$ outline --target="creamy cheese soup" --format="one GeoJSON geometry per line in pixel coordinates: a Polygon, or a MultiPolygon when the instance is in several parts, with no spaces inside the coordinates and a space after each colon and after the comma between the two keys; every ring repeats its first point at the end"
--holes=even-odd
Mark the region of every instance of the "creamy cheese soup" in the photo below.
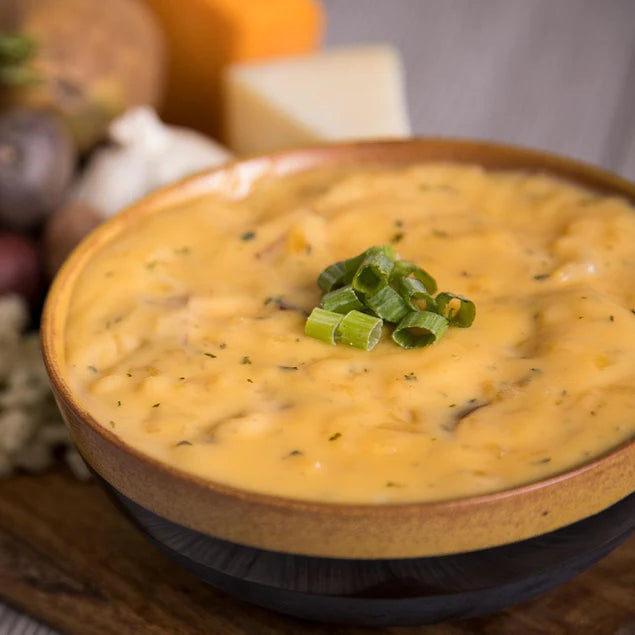
{"type": "Polygon", "coordinates": [[[449,499],[497,491],[535,481],[583,464],[632,439],[635,432],[635,214],[626,201],[593,193],[545,175],[489,172],[477,167],[427,163],[403,168],[328,169],[261,181],[241,200],[211,194],[137,220],[91,258],[75,284],[66,327],[66,368],[73,393],[98,422],[135,449],[170,466],[205,479],[263,493],[317,501],[372,503],[449,499]],[[324,267],[376,245],[394,243],[399,255],[429,270],[440,287],[473,299],[478,311],[471,329],[451,328],[436,345],[404,351],[391,340],[389,328],[373,352],[326,344],[303,335],[306,316],[322,297],[315,280],[324,267]]]}

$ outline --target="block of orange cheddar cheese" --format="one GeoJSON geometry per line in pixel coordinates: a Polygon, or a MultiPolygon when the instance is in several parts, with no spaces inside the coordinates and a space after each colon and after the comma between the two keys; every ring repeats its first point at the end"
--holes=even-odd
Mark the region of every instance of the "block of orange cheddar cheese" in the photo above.
{"type": "Polygon", "coordinates": [[[169,68],[167,93],[162,114],[166,121],[195,128],[216,136],[220,132],[221,120],[220,78],[222,69],[230,63],[285,55],[306,53],[315,50],[321,41],[323,22],[323,12],[318,0],[144,0],[154,11],[166,34],[169,50],[169,68]]]}

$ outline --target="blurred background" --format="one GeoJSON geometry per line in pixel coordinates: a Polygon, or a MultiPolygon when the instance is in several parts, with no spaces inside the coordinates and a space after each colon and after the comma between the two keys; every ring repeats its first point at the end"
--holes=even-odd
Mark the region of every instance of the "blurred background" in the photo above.
{"type": "Polygon", "coordinates": [[[397,46],[403,55],[409,108],[414,134],[480,137],[541,148],[605,166],[634,180],[635,176],[635,3],[631,0],[476,0],[323,0],[329,17],[327,25],[327,43],[334,45],[371,41],[388,41],[397,46]]]}
{"type": "MultiPolygon", "coordinates": [[[[94,227],[146,193],[194,171],[222,163],[230,157],[292,145],[350,138],[420,135],[475,137],[540,148],[588,161],[635,180],[635,0],[177,0],[0,0],[0,478],[9,501],[13,475],[63,469],[82,480],[87,474],[70,444],[51,398],[38,350],[37,331],[39,310],[50,279],[74,245],[94,227]]],[[[0,597],[0,635],[53,633],[4,605],[0,597]]],[[[11,580],[10,572],[0,570],[0,579],[11,580]]]]}

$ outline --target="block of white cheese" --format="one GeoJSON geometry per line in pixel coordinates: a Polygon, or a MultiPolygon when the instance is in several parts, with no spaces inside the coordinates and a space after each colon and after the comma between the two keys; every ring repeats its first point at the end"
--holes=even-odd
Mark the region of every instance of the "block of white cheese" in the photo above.
{"type": "Polygon", "coordinates": [[[390,45],[378,44],[332,49],[305,56],[279,58],[271,61],[234,64],[227,69],[224,78],[225,140],[230,149],[239,154],[262,153],[280,148],[326,141],[409,136],[410,132],[400,54],[390,45]]]}

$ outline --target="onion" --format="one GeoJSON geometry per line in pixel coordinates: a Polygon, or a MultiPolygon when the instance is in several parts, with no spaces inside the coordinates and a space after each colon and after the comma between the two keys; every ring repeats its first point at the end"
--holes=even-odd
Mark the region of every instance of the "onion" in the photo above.
{"type": "Polygon", "coordinates": [[[35,303],[39,297],[42,281],[39,256],[36,244],[26,236],[4,232],[0,232],[0,295],[11,293],[16,293],[22,296],[31,303],[35,303]]]}

